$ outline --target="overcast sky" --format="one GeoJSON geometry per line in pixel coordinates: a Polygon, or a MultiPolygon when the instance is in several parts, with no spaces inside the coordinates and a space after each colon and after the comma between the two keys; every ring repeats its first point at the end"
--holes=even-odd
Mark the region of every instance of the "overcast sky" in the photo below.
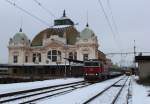
{"type": "MultiPolygon", "coordinates": [[[[98,37],[100,46],[99,49],[105,53],[116,52],[120,52],[120,48],[125,52],[129,52],[133,51],[134,40],[136,41],[137,51],[150,51],[150,0],[101,0],[108,16],[111,21],[111,13],[108,5],[108,1],[110,2],[111,8],[118,30],[119,34],[113,35],[109,27],[101,8],[97,0],[38,0],[44,6],[48,9],[54,14],[56,18],[55,18],[50,15],[43,9],[32,0],[9,0],[11,1],[15,1],[16,4],[45,21],[51,25],[53,25],[53,20],[62,16],[63,11],[65,8],[67,16],[71,18],[75,22],[80,24],[76,26],[79,31],[84,30],[87,20],[87,10],[88,12],[88,19],[90,27],[95,33],[98,37]]],[[[0,49],[0,62],[7,62],[8,58],[8,52],[7,48],[8,44],[10,38],[13,37],[16,32],[18,32],[21,25],[21,20],[23,20],[23,30],[31,40],[42,30],[48,27],[44,24],[40,22],[11,5],[4,0],[0,0],[0,42],[1,40],[0,49]]],[[[123,60],[133,60],[128,56],[123,56],[123,60]]],[[[121,61],[116,58],[111,56],[115,62],[121,61]]]]}

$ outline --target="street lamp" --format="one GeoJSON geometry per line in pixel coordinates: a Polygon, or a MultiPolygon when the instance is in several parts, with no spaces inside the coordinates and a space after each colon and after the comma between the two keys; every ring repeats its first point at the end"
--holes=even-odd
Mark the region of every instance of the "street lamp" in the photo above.
{"type": "Polygon", "coordinates": [[[60,62],[61,64],[61,55],[57,55],[57,62],[56,60],[57,68],[58,72],[60,72],[59,67],[60,62]]]}
{"type": "Polygon", "coordinates": [[[65,68],[64,72],[65,70],[64,76],[67,77],[67,70],[66,63],[67,53],[68,45],[66,44],[64,45],[65,53],[65,68]]]}

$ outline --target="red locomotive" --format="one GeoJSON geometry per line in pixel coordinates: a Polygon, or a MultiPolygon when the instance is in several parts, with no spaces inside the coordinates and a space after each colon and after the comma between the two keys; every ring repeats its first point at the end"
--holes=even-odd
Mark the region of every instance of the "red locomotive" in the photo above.
{"type": "Polygon", "coordinates": [[[84,79],[89,82],[98,82],[98,81],[110,78],[116,77],[122,75],[122,70],[119,68],[113,68],[110,66],[106,64],[105,64],[102,62],[98,60],[93,60],[95,59],[91,60],[84,61],[84,68],[83,66],[84,74],[84,79]]]}
{"type": "Polygon", "coordinates": [[[88,81],[95,82],[106,78],[108,74],[106,73],[108,72],[107,69],[101,61],[97,60],[86,60],[88,61],[84,61],[84,79],[88,81]]]}

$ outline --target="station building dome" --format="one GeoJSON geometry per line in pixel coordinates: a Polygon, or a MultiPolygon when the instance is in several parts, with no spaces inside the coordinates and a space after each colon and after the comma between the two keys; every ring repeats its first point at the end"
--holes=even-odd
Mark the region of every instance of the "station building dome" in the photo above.
{"type": "Polygon", "coordinates": [[[43,46],[43,43],[44,37],[50,38],[53,35],[57,35],[58,37],[65,38],[66,40],[66,44],[73,45],[75,44],[76,40],[76,39],[79,35],[79,34],[78,30],[74,27],[74,23],[71,19],[66,16],[65,10],[64,9],[63,16],[61,18],[54,20],[54,26],[53,26],[42,31],[37,34],[33,39],[31,43],[31,45],[32,47],[37,46],[43,46]]]}
{"type": "Polygon", "coordinates": [[[20,29],[20,31],[15,34],[13,38],[13,42],[17,43],[21,43],[22,41],[27,42],[29,42],[29,40],[26,34],[22,32],[22,29],[20,29]]]}
{"type": "Polygon", "coordinates": [[[95,32],[94,34],[93,30],[90,29],[89,26],[85,26],[87,27],[85,29],[81,31],[80,36],[81,39],[89,39],[93,37],[94,35],[95,37],[95,32]]]}

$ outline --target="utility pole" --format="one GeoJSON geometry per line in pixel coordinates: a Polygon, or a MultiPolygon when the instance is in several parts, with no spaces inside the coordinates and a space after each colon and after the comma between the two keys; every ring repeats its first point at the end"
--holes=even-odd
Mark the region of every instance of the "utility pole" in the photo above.
{"type": "Polygon", "coordinates": [[[67,64],[66,60],[67,56],[67,52],[68,46],[66,43],[64,47],[65,51],[65,69],[64,72],[65,70],[64,75],[66,79],[67,76],[67,65],[66,64],[67,64]]]}
{"type": "Polygon", "coordinates": [[[136,63],[135,61],[136,51],[135,41],[135,39],[134,42],[134,66],[136,69],[136,63]]]}
{"type": "Polygon", "coordinates": [[[136,55],[136,50],[135,41],[134,39],[134,59],[136,55]]]}

